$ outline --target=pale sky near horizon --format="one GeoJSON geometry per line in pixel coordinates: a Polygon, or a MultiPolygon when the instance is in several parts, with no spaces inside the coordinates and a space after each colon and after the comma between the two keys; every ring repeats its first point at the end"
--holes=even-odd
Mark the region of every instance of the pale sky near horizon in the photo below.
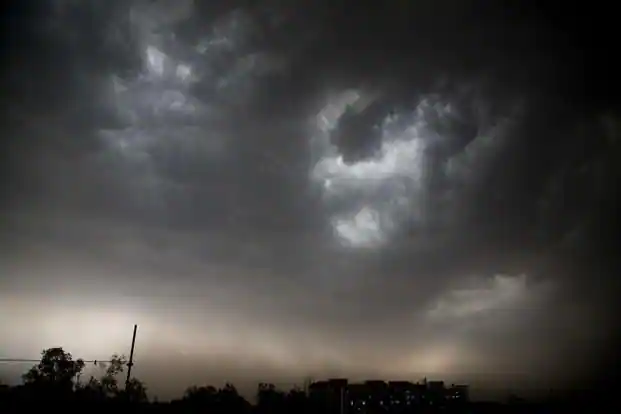
{"type": "MultiPolygon", "coordinates": [[[[584,33],[529,7],[446,7],[442,1],[388,2],[371,12],[346,1],[261,2],[262,6],[186,0],[60,1],[21,2],[2,16],[2,189],[0,203],[0,358],[36,358],[44,347],[61,346],[78,358],[106,359],[113,353],[128,353],[133,323],[139,324],[135,372],[157,396],[178,396],[187,385],[206,383],[298,382],[330,376],[419,379],[424,375],[487,385],[542,386],[568,384],[590,376],[610,349],[618,264],[612,245],[618,226],[616,219],[620,118],[598,88],[606,75],[590,46],[598,32],[584,33]]],[[[24,367],[1,365],[0,374],[12,378],[24,367]]]]}

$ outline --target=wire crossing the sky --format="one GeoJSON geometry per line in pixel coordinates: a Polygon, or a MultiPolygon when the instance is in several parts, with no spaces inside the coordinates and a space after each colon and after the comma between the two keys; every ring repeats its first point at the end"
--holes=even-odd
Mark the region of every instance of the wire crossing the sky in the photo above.
{"type": "MultiPolygon", "coordinates": [[[[37,363],[41,361],[41,359],[34,359],[14,358],[0,358],[0,363],[37,363]]],[[[101,363],[111,363],[117,361],[115,360],[98,360],[100,359],[92,360],[88,360],[80,359],[85,363],[92,363],[96,364],[101,363]]]]}

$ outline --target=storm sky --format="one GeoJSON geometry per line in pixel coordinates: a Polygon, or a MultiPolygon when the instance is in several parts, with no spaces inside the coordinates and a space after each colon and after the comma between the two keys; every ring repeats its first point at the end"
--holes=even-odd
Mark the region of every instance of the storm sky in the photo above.
{"type": "MultiPolygon", "coordinates": [[[[610,349],[619,265],[612,242],[619,228],[616,213],[621,118],[608,97],[615,87],[606,80],[615,73],[606,50],[606,24],[582,10],[564,10],[574,18],[556,19],[554,10],[536,10],[519,2],[491,2],[385,1],[368,10],[355,1],[290,1],[232,2],[176,0],[136,1],[58,1],[21,2],[3,14],[1,90],[0,358],[37,358],[44,347],[61,346],[78,358],[101,359],[128,351],[133,323],[139,324],[135,372],[154,394],[168,399],[192,384],[234,382],[242,388],[263,380],[282,384],[327,377],[419,379],[424,376],[498,387],[562,386],[593,374],[610,349]]],[[[29,367],[4,364],[0,370],[7,379],[29,367]]]]}

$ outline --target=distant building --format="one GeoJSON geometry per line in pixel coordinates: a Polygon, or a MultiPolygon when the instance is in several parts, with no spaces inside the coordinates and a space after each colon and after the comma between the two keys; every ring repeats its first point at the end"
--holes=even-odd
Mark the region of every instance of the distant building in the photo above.
{"type": "Polygon", "coordinates": [[[310,384],[308,388],[308,394],[310,399],[314,405],[322,407],[328,405],[330,398],[330,389],[328,381],[318,381],[310,384]]]}
{"type": "Polygon", "coordinates": [[[389,400],[388,387],[386,382],[381,380],[370,380],[360,384],[349,384],[347,395],[349,410],[355,412],[361,412],[382,407],[387,407],[389,404],[389,400]]]}
{"type": "Polygon", "coordinates": [[[347,387],[348,383],[348,379],[341,378],[337,378],[335,379],[330,379],[328,380],[328,384],[331,389],[336,390],[344,389],[347,387]]]}
{"type": "Polygon", "coordinates": [[[432,391],[437,391],[444,390],[445,388],[445,386],[444,381],[427,381],[426,384],[427,384],[427,388],[432,391]]]}
{"type": "Polygon", "coordinates": [[[426,392],[425,397],[426,402],[430,405],[442,405],[446,400],[447,389],[445,387],[444,381],[427,381],[427,388],[426,392]]]}
{"type": "Polygon", "coordinates": [[[420,405],[426,392],[426,385],[414,383],[407,381],[390,381],[388,384],[388,392],[391,406],[404,406],[406,407],[416,405],[420,405]]]}
{"type": "Polygon", "coordinates": [[[344,408],[346,403],[348,380],[346,379],[328,379],[330,380],[314,382],[309,385],[309,397],[313,405],[323,412],[339,413],[344,412],[344,408]]]}
{"type": "Polygon", "coordinates": [[[349,384],[348,387],[347,399],[348,403],[348,412],[361,412],[366,411],[367,405],[370,398],[369,391],[368,387],[364,384],[349,384]]]}
{"type": "Polygon", "coordinates": [[[309,393],[311,396],[316,395],[322,394],[328,391],[329,389],[328,381],[316,381],[318,382],[313,382],[309,385],[308,390],[309,388],[309,393]]]}
{"type": "Polygon", "coordinates": [[[325,381],[314,382],[309,387],[309,395],[318,411],[325,413],[359,413],[382,412],[386,411],[398,413],[409,412],[423,406],[432,406],[445,407],[469,401],[469,389],[467,385],[458,385],[452,384],[448,389],[443,381],[425,381],[421,383],[415,383],[407,381],[397,381],[369,380],[362,383],[349,383],[347,379],[332,379],[325,381]]]}
{"type": "Polygon", "coordinates": [[[452,384],[447,391],[447,399],[451,402],[465,403],[469,402],[470,397],[469,392],[469,385],[458,385],[452,384]]]}

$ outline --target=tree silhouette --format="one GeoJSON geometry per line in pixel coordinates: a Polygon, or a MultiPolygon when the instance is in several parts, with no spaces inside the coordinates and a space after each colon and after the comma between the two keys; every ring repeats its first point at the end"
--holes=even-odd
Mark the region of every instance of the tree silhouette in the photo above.
{"type": "Polygon", "coordinates": [[[89,393],[94,397],[109,398],[118,396],[121,390],[119,388],[117,376],[123,372],[127,361],[124,355],[113,354],[111,357],[109,362],[105,363],[101,362],[98,364],[100,368],[105,369],[104,375],[99,379],[92,376],[87,383],[81,387],[82,390],[89,393]]]}
{"type": "Polygon", "coordinates": [[[239,394],[235,386],[230,383],[226,383],[223,388],[219,389],[219,401],[221,406],[226,409],[225,412],[234,412],[239,413],[249,411],[249,406],[247,401],[241,396],[239,394]]]}
{"type": "Polygon", "coordinates": [[[215,387],[211,386],[203,386],[199,387],[195,386],[192,386],[187,388],[184,394],[184,399],[191,400],[201,400],[205,401],[210,400],[215,400],[219,391],[215,387]]]}
{"type": "Polygon", "coordinates": [[[215,410],[219,403],[219,392],[214,386],[200,386],[202,387],[193,386],[186,389],[183,397],[183,401],[191,411],[195,411],[197,412],[202,411],[211,412],[215,410]]]}
{"type": "Polygon", "coordinates": [[[308,408],[308,400],[305,391],[297,387],[293,387],[286,395],[286,406],[287,412],[304,413],[308,408]]]}
{"type": "Polygon", "coordinates": [[[143,382],[135,378],[131,378],[124,386],[120,386],[118,380],[118,376],[124,372],[124,368],[128,362],[124,355],[113,354],[109,362],[105,363],[99,363],[99,367],[105,369],[104,375],[98,379],[92,376],[87,383],[78,389],[91,398],[105,399],[116,398],[123,398],[132,402],[144,402],[148,400],[147,396],[146,387],[143,382]]]}
{"type": "Polygon", "coordinates": [[[267,383],[259,383],[257,391],[257,402],[256,409],[258,413],[302,413],[308,410],[308,406],[309,402],[305,393],[302,389],[295,387],[287,392],[279,390],[273,384],[267,383]]]}
{"type": "Polygon", "coordinates": [[[192,402],[199,403],[203,405],[214,405],[218,398],[218,391],[215,387],[211,386],[203,386],[199,387],[195,386],[192,386],[187,388],[184,394],[184,399],[192,402]]]}
{"type": "Polygon", "coordinates": [[[270,383],[261,383],[258,385],[257,396],[257,410],[262,413],[283,412],[285,405],[285,394],[282,392],[276,389],[275,385],[270,383]]]}
{"type": "Polygon", "coordinates": [[[119,397],[126,398],[129,402],[138,403],[144,403],[148,401],[147,391],[146,387],[143,382],[135,378],[130,378],[126,385],[125,389],[119,393],[119,397]]]}
{"type": "Polygon", "coordinates": [[[60,346],[42,351],[41,361],[30,369],[23,377],[25,384],[38,385],[45,385],[72,390],[74,386],[74,381],[84,368],[84,361],[80,359],[74,361],[71,354],[64,351],[60,346]]]}

